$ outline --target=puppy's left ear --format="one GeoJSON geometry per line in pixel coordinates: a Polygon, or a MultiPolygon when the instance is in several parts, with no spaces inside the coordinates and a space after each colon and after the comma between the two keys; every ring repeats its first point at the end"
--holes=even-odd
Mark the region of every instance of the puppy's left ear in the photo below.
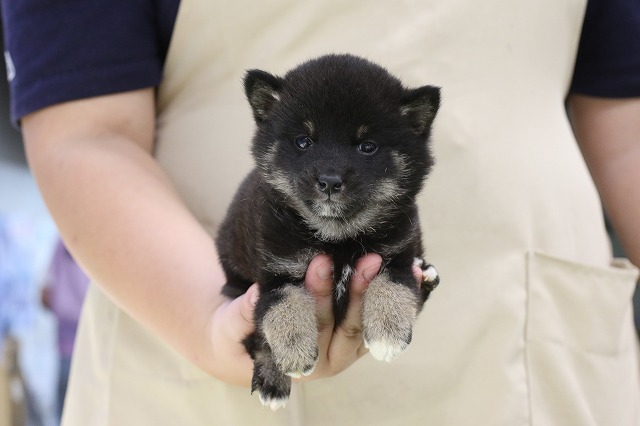
{"type": "Polygon", "coordinates": [[[267,72],[259,70],[249,70],[244,79],[245,92],[249,102],[253,111],[254,118],[258,124],[265,120],[276,103],[279,102],[281,90],[284,82],[282,78],[273,75],[267,72]]]}
{"type": "Polygon", "coordinates": [[[426,85],[416,89],[407,90],[401,104],[400,109],[401,115],[407,117],[412,127],[417,134],[423,134],[430,129],[440,105],[440,87],[426,85]]]}

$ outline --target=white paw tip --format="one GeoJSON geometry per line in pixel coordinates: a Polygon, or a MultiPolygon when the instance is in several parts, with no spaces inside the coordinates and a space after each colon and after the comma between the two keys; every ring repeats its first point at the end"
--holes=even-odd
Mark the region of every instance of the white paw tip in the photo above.
{"type": "Polygon", "coordinates": [[[305,376],[309,376],[310,375],[315,371],[316,365],[315,363],[313,366],[312,366],[308,369],[302,372],[304,373],[301,373],[305,376]]]}
{"type": "Polygon", "coordinates": [[[390,362],[394,360],[399,354],[403,352],[407,345],[405,343],[404,345],[392,344],[383,341],[379,341],[369,342],[365,341],[365,346],[376,360],[381,361],[390,362]]]}
{"type": "Polygon", "coordinates": [[[274,411],[285,407],[288,401],[288,398],[274,398],[266,397],[261,394],[260,394],[259,398],[263,406],[267,407],[274,411]]]}
{"type": "Polygon", "coordinates": [[[286,375],[292,378],[297,379],[301,378],[303,376],[307,376],[311,375],[314,371],[317,364],[313,364],[309,369],[302,371],[285,372],[285,376],[286,375]]]}
{"type": "Polygon", "coordinates": [[[425,270],[423,272],[423,280],[429,282],[436,280],[438,277],[438,273],[434,266],[430,266],[425,270]]]}

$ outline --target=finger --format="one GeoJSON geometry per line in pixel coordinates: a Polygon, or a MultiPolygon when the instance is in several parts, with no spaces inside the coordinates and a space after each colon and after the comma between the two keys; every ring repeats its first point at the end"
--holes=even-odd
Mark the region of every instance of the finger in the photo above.
{"type": "Polygon", "coordinates": [[[419,288],[420,287],[423,281],[423,272],[420,266],[414,264],[412,268],[412,273],[417,282],[419,288]]]}
{"type": "Polygon", "coordinates": [[[308,268],[305,278],[305,287],[309,290],[316,300],[318,324],[320,331],[327,329],[332,330],[334,325],[333,310],[333,289],[334,285],[333,278],[333,265],[330,257],[325,255],[317,255],[311,262],[308,268]]]}
{"type": "Polygon", "coordinates": [[[223,320],[225,325],[224,329],[228,338],[236,342],[240,342],[251,333],[255,330],[254,315],[255,305],[259,296],[259,289],[257,284],[253,284],[246,293],[228,302],[227,306],[219,311],[219,314],[224,316],[223,320]]]}
{"type": "Polygon", "coordinates": [[[306,288],[310,291],[316,300],[316,313],[318,324],[318,345],[319,357],[316,372],[318,373],[324,369],[323,366],[326,365],[327,354],[334,328],[333,303],[333,264],[331,258],[325,255],[317,255],[311,262],[306,273],[305,282],[306,288]]]}
{"type": "Polygon", "coordinates": [[[363,345],[362,330],[362,306],[364,293],[369,284],[378,274],[382,265],[382,260],[380,256],[376,254],[368,254],[359,260],[356,266],[355,271],[350,283],[349,296],[349,301],[345,318],[337,328],[332,339],[329,355],[331,359],[331,363],[337,366],[343,364],[351,363],[360,356],[367,352],[363,345]]]}
{"type": "Polygon", "coordinates": [[[258,285],[254,284],[243,295],[222,304],[213,314],[211,328],[212,344],[211,362],[212,367],[211,374],[230,383],[248,385],[251,381],[253,362],[242,341],[255,330],[254,319],[254,312],[259,293],[258,285]]]}

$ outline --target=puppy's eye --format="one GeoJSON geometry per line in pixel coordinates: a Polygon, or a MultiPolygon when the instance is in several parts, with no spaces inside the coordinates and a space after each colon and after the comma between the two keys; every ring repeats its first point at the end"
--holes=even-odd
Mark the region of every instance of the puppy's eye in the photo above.
{"type": "Polygon", "coordinates": [[[295,145],[299,148],[299,149],[304,150],[308,149],[313,143],[312,139],[308,136],[304,135],[298,135],[294,140],[295,145]]]}
{"type": "Polygon", "coordinates": [[[361,153],[370,155],[376,152],[378,148],[377,144],[372,141],[365,141],[361,143],[360,143],[357,148],[361,153]]]}

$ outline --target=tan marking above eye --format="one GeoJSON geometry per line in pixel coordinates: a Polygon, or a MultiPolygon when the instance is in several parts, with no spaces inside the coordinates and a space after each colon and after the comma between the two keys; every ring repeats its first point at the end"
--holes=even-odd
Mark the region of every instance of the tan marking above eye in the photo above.
{"type": "Polygon", "coordinates": [[[357,139],[361,139],[365,133],[369,130],[367,125],[362,125],[358,128],[357,133],[357,139]]]}
{"type": "Polygon", "coordinates": [[[306,120],[303,124],[308,131],[309,133],[309,135],[313,135],[315,129],[313,124],[310,120],[306,120]]]}

